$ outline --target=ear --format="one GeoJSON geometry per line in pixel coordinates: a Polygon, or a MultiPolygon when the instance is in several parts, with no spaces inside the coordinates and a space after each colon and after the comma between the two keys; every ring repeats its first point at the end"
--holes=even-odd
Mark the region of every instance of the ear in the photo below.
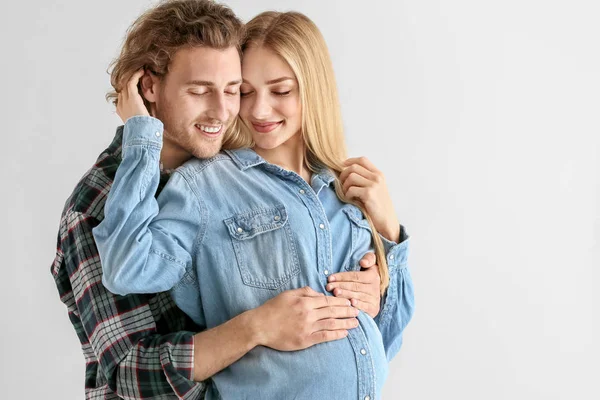
{"type": "Polygon", "coordinates": [[[147,70],[146,70],[140,81],[142,94],[145,99],[146,100],[151,103],[156,103],[158,99],[158,95],[160,82],[159,78],[154,74],[147,70]]]}

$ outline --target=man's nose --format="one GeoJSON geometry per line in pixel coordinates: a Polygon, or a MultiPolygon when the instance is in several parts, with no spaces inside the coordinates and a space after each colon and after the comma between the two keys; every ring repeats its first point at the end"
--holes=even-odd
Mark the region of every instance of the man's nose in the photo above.
{"type": "Polygon", "coordinates": [[[213,97],[210,109],[207,115],[211,118],[217,120],[221,122],[226,122],[229,116],[228,114],[227,105],[226,101],[225,94],[221,93],[222,94],[217,94],[213,97]]]}

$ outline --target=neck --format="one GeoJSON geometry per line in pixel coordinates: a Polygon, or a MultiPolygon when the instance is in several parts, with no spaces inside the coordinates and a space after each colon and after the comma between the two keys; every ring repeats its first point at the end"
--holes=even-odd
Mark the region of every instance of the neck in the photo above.
{"type": "Polygon", "coordinates": [[[279,166],[287,170],[295,172],[299,175],[306,181],[310,183],[311,174],[305,162],[305,146],[300,134],[296,134],[284,143],[273,149],[263,149],[255,146],[253,150],[268,162],[279,166]]]}
{"type": "Polygon", "coordinates": [[[162,165],[163,169],[175,169],[191,158],[191,154],[186,151],[169,140],[163,134],[163,145],[160,156],[160,161],[162,165]]]}

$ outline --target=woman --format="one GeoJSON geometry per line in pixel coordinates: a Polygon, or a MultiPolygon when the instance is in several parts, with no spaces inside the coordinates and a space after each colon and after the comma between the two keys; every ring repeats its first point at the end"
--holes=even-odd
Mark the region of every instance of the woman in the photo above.
{"type": "MultiPolygon", "coordinates": [[[[155,218],[152,210],[140,209],[125,216],[119,211],[118,192],[105,207],[106,220],[94,231],[105,270],[105,283],[109,289],[115,284],[137,291],[157,276],[172,289],[176,303],[200,325],[209,328],[221,324],[240,313],[264,304],[282,291],[307,286],[327,294],[328,276],[339,271],[358,269],[358,261],[366,252],[375,250],[380,268],[384,306],[376,321],[363,312],[358,314],[358,327],[349,330],[346,338],[313,346],[298,352],[285,352],[259,346],[212,378],[214,383],[207,398],[355,398],[366,399],[379,398],[387,372],[387,363],[399,350],[403,330],[413,313],[412,283],[406,264],[408,243],[396,217],[381,174],[365,159],[349,160],[346,164],[341,120],[332,67],[324,40],[315,25],[302,14],[266,12],[248,22],[243,55],[240,117],[243,140],[223,144],[229,149],[246,145],[251,147],[226,151],[210,159],[193,159],[175,172],[160,196],[161,210],[155,218]],[[140,223],[126,225],[130,231],[120,231],[120,242],[111,241],[111,253],[105,251],[107,236],[102,225],[119,218],[140,223]],[[144,235],[152,235],[152,249],[137,247],[137,241],[144,235]],[[142,262],[123,264],[118,256],[126,253],[142,262]],[[170,259],[172,253],[183,254],[184,262],[170,259]],[[216,290],[230,285],[231,291],[216,290]]],[[[121,168],[114,185],[122,184],[117,180],[137,178],[121,168]]]]}

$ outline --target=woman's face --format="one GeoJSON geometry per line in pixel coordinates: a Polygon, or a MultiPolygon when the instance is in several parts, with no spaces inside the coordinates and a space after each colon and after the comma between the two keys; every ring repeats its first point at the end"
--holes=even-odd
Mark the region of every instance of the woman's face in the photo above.
{"type": "Polygon", "coordinates": [[[239,115],[251,131],[256,147],[265,150],[273,150],[301,132],[301,112],[302,112],[297,80],[292,70],[284,60],[269,49],[262,47],[251,47],[244,52],[242,64],[242,70],[243,82],[240,89],[241,97],[240,111],[239,115]]]}

